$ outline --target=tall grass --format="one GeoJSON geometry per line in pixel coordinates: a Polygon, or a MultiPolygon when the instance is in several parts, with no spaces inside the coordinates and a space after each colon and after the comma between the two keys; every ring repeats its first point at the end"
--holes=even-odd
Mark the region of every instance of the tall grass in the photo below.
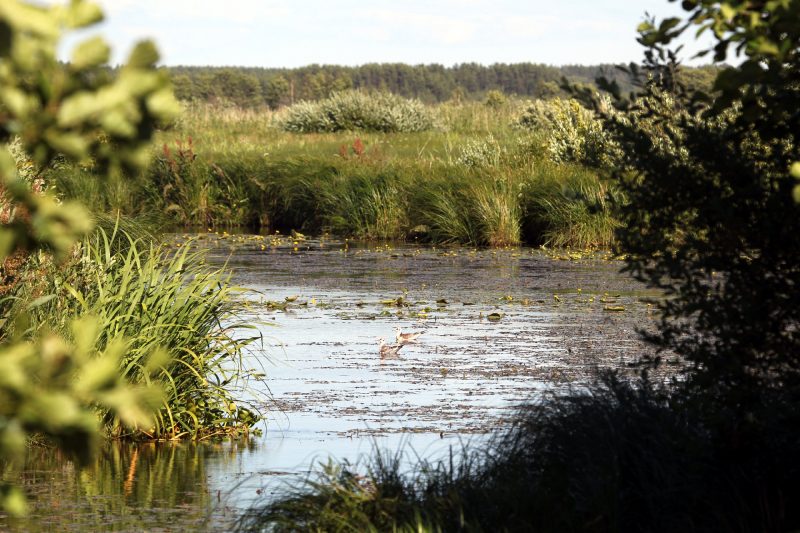
{"type": "Polygon", "coordinates": [[[497,435],[484,450],[465,451],[441,463],[420,462],[414,470],[404,474],[397,456],[374,455],[367,468],[330,464],[290,492],[258,504],[239,522],[240,531],[524,531],[547,532],[599,531],[790,531],[800,527],[800,509],[792,504],[800,495],[795,477],[800,473],[800,460],[797,455],[799,412],[785,407],[798,404],[780,393],[765,392],[748,427],[731,427],[731,417],[724,412],[653,386],[647,381],[632,385],[610,375],[587,391],[562,394],[521,410],[514,427],[497,435]]]}
{"type": "Polygon", "coordinates": [[[601,248],[611,243],[615,226],[613,202],[603,201],[602,195],[614,189],[599,180],[596,172],[579,164],[550,161],[545,133],[528,134],[512,127],[518,104],[512,102],[495,109],[478,103],[439,105],[435,110],[447,131],[406,133],[352,132],[297,134],[279,130],[275,114],[191,106],[174,131],[162,133],[150,167],[144,174],[124,182],[125,188],[113,195],[73,172],[53,175],[58,188],[101,209],[142,216],[157,214],[177,225],[208,227],[247,226],[284,231],[295,229],[308,233],[330,230],[341,235],[375,239],[427,238],[432,241],[501,246],[519,244],[601,248]]]}
{"type": "MultiPolygon", "coordinates": [[[[260,338],[256,328],[238,319],[237,288],[230,285],[229,276],[222,271],[205,268],[202,254],[185,247],[177,251],[166,250],[145,238],[137,237],[115,226],[110,231],[101,228],[84,241],[70,263],[56,266],[45,259],[29,268],[36,269],[38,281],[22,286],[17,296],[19,310],[24,310],[29,321],[28,334],[36,335],[49,329],[68,335],[68,324],[74,317],[91,316],[96,318],[100,332],[96,349],[101,350],[113,341],[123,339],[126,353],[119,372],[129,383],[155,383],[165,393],[152,428],[141,428],[132,436],[161,439],[195,438],[246,433],[259,418],[257,405],[240,399],[247,393],[250,397],[249,383],[258,376],[247,356],[247,347],[260,338]],[[163,349],[168,357],[158,363],[148,358],[157,348],[163,349]],[[27,303],[36,300],[43,303],[30,307],[27,303]]],[[[122,436],[123,429],[107,418],[107,428],[112,435],[122,436]]]]}
{"type": "Polygon", "coordinates": [[[513,182],[509,179],[496,178],[473,184],[471,195],[474,199],[474,209],[477,217],[483,243],[496,247],[514,245],[519,244],[521,239],[521,211],[519,193],[513,182]]]}

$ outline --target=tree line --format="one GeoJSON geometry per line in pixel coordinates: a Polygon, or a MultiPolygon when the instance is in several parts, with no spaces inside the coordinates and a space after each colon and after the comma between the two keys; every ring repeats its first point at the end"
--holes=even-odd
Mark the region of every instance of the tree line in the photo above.
{"type": "MultiPolygon", "coordinates": [[[[633,90],[628,78],[611,63],[591,66],[571,65],[557,67],[531,63],[481,65],[476,63],[464,63],[449,67],[437,64],[413,65],[398,63],[373,63],[359,66],[311,65],[298,68],[216,67],[175,66],[166,68],[172,78],[176,95],[179,99],[188,101],[223,102],[243,107],[269,107],[274,109],[303,100],[316,100],[328,97],[335,92],[348,89],[358,89],[386,91],[408,98],[416,98],[430,104],[451,100],[481,100],[490,91],[500,91],[504,94],[536,99],[563,96],[561,81],[566,78],[569,82],[593,85],[598,77],[615,80],[623,91],[633,90]]],[[[709,89],[717,72],[716,67],[686,68],[687,82],[704,89],[709,89]]]]}

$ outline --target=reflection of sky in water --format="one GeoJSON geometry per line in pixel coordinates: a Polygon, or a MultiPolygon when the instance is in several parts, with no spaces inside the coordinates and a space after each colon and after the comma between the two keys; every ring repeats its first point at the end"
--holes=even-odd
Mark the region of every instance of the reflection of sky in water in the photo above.
{"type": "MultiPolygon", "coordinates": [[[[244,508],[258,497],[256,490],[271,492],[329,457],[356,462],[376,448],[391,451],[404,449],[409,467],[418,457],[445,458],[451,446],[458,451],[465,442],[485,440],[489,431],[504,426],[520,402],[541,397],[542,393],[585,381],[596,365],[616,365],[634,345],[634,324],[647,310],[630,280],[616,272],[618,265],[609,263],[554,261],[532,250],[494,252],[457,250],[457,256],[441,256],[442,251],[425,250],[418,254],[412,246],[381,252],[356,250],[343,255],[335,245],[321,250],[312,245],[310,250],[297,254],[244,247],[231,256],[219,249],[211,257],[212,265],[227,260],[235,283],[258,291],[246,297],[252,304],[246,314],[260,323],[267,351],[253,352],[247,366],[264,367],[271,397],[264,435],[233,453],[228,445],[202,446],[205,500],[188,497],[186,505],[244,508]],[[404,347],[398,360],[381,360],[378,355],[377,336],[392,342],[396,324],[406,331],[425,331],[418,344],[404,347]],[[601,296],[627,308],[627,313],[604,314],[601,296]],[[267,300],[281,303],[289,296],[298,296],[285,311],[268,309],[267,300]],[[401,297],[408,307],[380,303],[401,297]],[[494,311],[503,315],[498,322],[489,322],[485,317],[494,311]],[[607,332],[615,332],[614,339],[603,344],[607,332]]],[[[173,468],[159,464],[160,458],[154,458],[154,468],[173,468]]]]}
{"type": "MultiPolygon", "coordinates": [[[[576,377],[560,373],[568,356],[559,327],[567,317],[588,322],[584,331],[570,332],[577,339],[597,336],[597,323],[609,318],[577,300],[613,291],[618,303],[635,306],[641,293],[630,292],[631,282],[616,272],[616,263],[554,261],[532,250],[498,252],[459,250],[456,256],[441,256],[442,251],[426,250],[416,254],[413,247],[376,251],[360,249],[344,254],[334,247],[323,250],[312,249],[295,255],[282,251],[240,250],[228,259],[235,282],[257,290],[251,314],[268,325],[261,329],[273,345],[267,350],[274,361],[266,364],[270,392],[274,402],[260,448],[241,461],[243,470],[259,474],[242,485],[244,492],[266,483],[274,473],[307,471],[310,464],[332,457],[354,461],[374,448],[397,450],[405,442],[409,458],[445,456],[451,446],[458,448],[467,440],[484,440],[487,432],[503,424],[523,400],[540,397],[542,392],[575,383],[576,377]],[[425,331],[418,344],[404,347],[400,359],[383,361],[378,357],[377,336],[392,341],[396,324],[406,331],[425,331]],[[268,310],[265,301],[279,302],[297,296],[286,310],[268,310]],[[500,322],[489,322],[485,317],[494,311],[504,314],[500,322]],[[405,307],[381,303],[403,296],[405,307]],[[554,301],[553,294],[562,294],[561,302],[554,301]],[[413,315],[425,311],[425,320],[413,315]]],[[[584,380],[597,361],[570,357],[571,372],[584,380]]]]}

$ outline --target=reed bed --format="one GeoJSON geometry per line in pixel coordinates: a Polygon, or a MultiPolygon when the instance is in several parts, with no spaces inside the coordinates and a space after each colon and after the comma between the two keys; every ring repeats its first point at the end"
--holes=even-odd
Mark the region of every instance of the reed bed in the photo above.
{"type": "Polygon", "coordinates": [[[92,317],[98,329],[95,348],[99,352],[112,343],[125,343],[120,376],[131,384],[154,385],[164,393],[152,427],[141,427],[130,434],[104,413],[107,432],[114,437],[160,439],[201,438],[245,435],[260,418],[261,399],[250,385],[264,375],[247,350],[261,338],[258,329],[240,318],[239,289],[233,286],[223,269],[213,270],[205,266],[202,253],[185,246],[174,252],[156,244],[152,240],[115,225],[107,229],[100,227],[80,245],[67,265],[55,265],[46,258],[31,262],[27,269],[36,277],[21,285],[15,296],[17,305],[9,311],[11,316],[24,316],[24,330],[9,333],[37,336],[49,330],[69,336],[69,325],[75,318],[92,317]]]}
{"type": "Polygon", "coordinates": [[[96,208],[135,216],[159,214],[163,223],[184,226],[219,227],[245,226],[285,232],[294,229],[307,233],[332,232],[339,235],[373,239],[410,239],[494,246],[525,244],[570,247],[608,247],[613,240],[614,204],[598,198],[612,189],[601,182],[597,171],[573,162],[552,162],[544,135],[516,129],[514,117],[522,108],[522,102],[509,101],[496,108],[479,103],[448,103],[429,108],[441,125],[441,130],[409,133],[350,131],[301,134],[280,131],[280,112],[238,111],[224,108],[190,107],[172,131],[162,133],[148,171],[121,184],[116,194],[94,185],[84,169],[61,169],[52,179],[65,196],[81,199],[96,208]]]}

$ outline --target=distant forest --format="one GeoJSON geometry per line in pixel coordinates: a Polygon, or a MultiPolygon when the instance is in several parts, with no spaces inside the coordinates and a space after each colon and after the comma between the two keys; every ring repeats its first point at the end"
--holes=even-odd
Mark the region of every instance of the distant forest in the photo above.
{"type": "MultiPolygon", "coordinates": [[[[173,79],[176,94],[180,99],[227,103],[243,107],[269,107],[274,109],[302,100],[315,100],[329,96],[333,92],[349,89],[381,90],[431,103],[462,99],[481,100],[490,91],[500,91],[507,95],[536,99],[563,95],[559,86],[563,77],[575,83],[594,85],[596,77],[601,76],[617,81],[624,93],[632,89],[629,79],[612,64],[589,66],[571,65],[558,67],[529,63],[483,65],[468,63],[447,67],[435,64],[425,65],[410,65],[399,63],[386,63],[357,66],[313,65],[293,69],[237,67],[166,67],[173,79]]],[[[683,75],[689,84],[709,89],[716,72],[716,66],[683,69],[683,75]]]]}

